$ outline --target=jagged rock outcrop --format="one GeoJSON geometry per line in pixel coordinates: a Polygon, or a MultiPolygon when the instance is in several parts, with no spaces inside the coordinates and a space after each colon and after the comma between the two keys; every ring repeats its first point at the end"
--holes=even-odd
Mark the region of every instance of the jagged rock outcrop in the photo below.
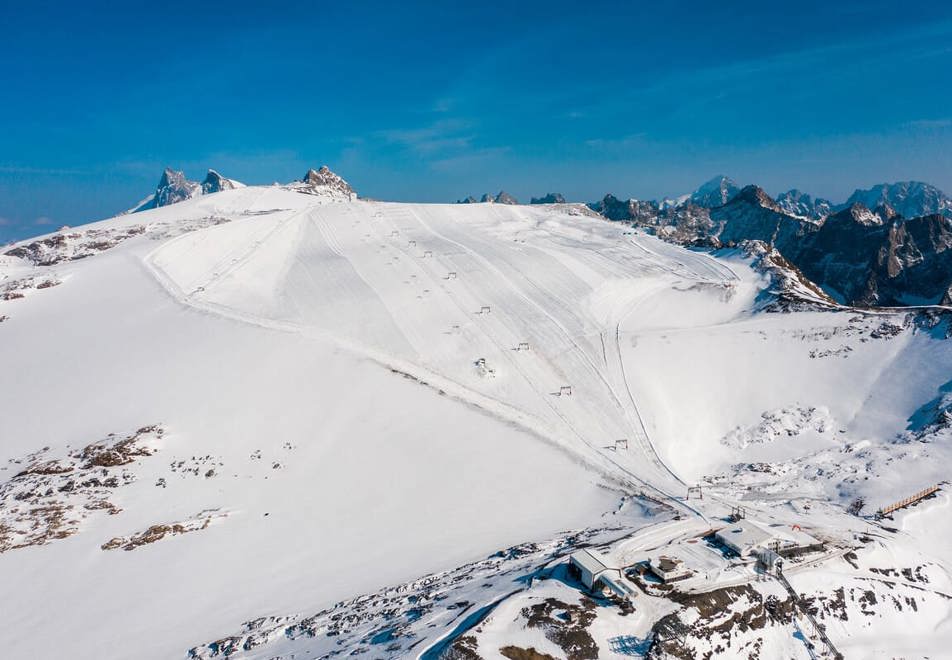
{"type": "Polygon", "coordinates": [[[183,172],[166,167],[157,186],[155,193],[141,202],[135,207],[127,212],[133,213],[166,206],[184,201],[197,196],[242,187],[242,183],[224,177],[214,170],[209,169],[204,181],[200,183],[188,180],[183,172]]]}
{"type": "Polygon", "coordinates": [[[518,205],[519,203],[515,197],[505,191],[501,191],[495,195],[495,196],[489,193],[484,193],[478,201],[473,196],[469,196],[464,199],[456,201],[458,203],[495,203],[513,205],[518,205]]]}
{"type": "Polygon", "coordinates": [[[352,200],[357,198],[357,193],[344,179],[324,165],[317,170],[309,169],[301,181],[291,184],[291,188],[303,193],[334,197],[341,199],[352,200]]]}
{"type": "Polygon", "coordinates": [[[776,199],[777,204],[785,213],[814,220],[821,220],[831,213],[834,205],[829,200],[813,197],[796,189],[792,189],[779,195],[776,199]]]}
{"type": "MultiPolygon", "coordinates": [[[[610,220],[619,221],[632,221],[636,219],[637,200],[631,200],[623,201],[611,194],[606,194],[604,198],[600,201],[588,205],[591,209],[610,220]]],[[[646,217],[643,222],[638,222],[638,224],[649,224],[652,220],[646,217]]],[[[654,207],[652,215],[656,216],[658,208],[654,207]]]]}
{"type": "Polygon", "coordinates": [[[852,304],[893,306],[942,303],[952,285],[952,219],[939,214],[907,219],[897,215],[883,217],[856,203],[828,218],[814,235],[795,251],[788,248],[790,257],[808,277],[819,284],[839,301],[852,304]]]}
{"type": "Polygon", "coordinates": [[[749,185],[739,192],[725,205],[712,209],[710,213],[713,223],[712,234],[723,244],[736,244],[746,240],[759,240],[771,245],[776,245],[783,253],[785,248],[817,228],[815,223],[787,214],[764,190],[754,185],[749,185]]]}
{"type": "Polygon", "coordinates": [[[567,202],[561,193],[549,193],[544,196],[539,198],[533,197],[531,199],[530,204],[562,204],[567,202]]]}
{"type": "Polygon", "coordinates": [[[198,183],[187,180],[183,172],[165,168],[154,193],[130,211],[137,212],[161,207],[180,202],[195,196],[201,194],[201,187],[198,183]]]}
{"type": "Polygon", "coordinates": [[[952,217],[952,199],[936,187],[922,182],[912,181],[879,184],[868,189],[855,191],[840,209],[847,208],[858,202],[870,209],[886,204],[891,207],[900,215],[906,218],[920,217],[937,213],[952,217]]]}
{"type": "MultiPolygon", "coordinates": [[[[611,194],[589,207],[610,220],[625,221],[678,244],[715,247],[741,245],[754,241],[763,243],[772,263],[785,263],[791,272],[790,282],[796,282],[801,293],[819,290],[840,304],[867,306],[895,306],[952,303],[952,218],[936,213],[906,219],[892,203],[904,199],[880,199],[874,210],[857,202],[835,213],[825,215],[829,203],[794,191],[783,194],[783,203],[771,198],[763,189],[752,185],[732,194],[727,177],[718,177],[699,188],[698,198],[710,205],[731,194],[727,203],[706,207],[689,201],[674,206],[636,200],[622,201],[611,194]]],[[[901,190],[923,191],[914,187],[901,190]]]]}
{"type": "Polygon", "coordinates": [[[202,194],[211,194],[225,190],[230,190],[242,187],[242,184],[227,178],[223,176],[213,169],[209,169],[205,178],[201,185],[201,190],[202,194]]]}
{"type": "Polygon", "coordinates": [[[196,182],[188,181],[183,173],[166,167],[157,187],[154,199],[154,207],[162,207],[185,200],[199,193],[201,187],[196,182]]]}

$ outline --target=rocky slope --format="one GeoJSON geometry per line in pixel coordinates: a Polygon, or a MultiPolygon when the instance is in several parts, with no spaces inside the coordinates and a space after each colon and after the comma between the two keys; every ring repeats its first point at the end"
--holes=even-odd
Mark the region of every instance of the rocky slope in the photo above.
{"type": "Polygon", "coordinates": [[[792,189],[775,200],[762,189],[752,185],[737,191],[727,177],[718,177],[700,187],[686,202],[671,206],[652,201],[622,200],[610,195],[589,207],[610,220],[629,222],[674,243],[714,247],[733,246],[750,241],[761,242],[780,257],[773,262],[784,263],[795,269],[788,274],[788,280],[813,280],[825,295],[841,304],[872,306],[952,304],[952,218],[944,214],[949,208],[948,198],[934,187],[916,183],[885,185],[854,193],[850,203],[831,215],[832,204],[792,189]],[[856,199],[864,199],[876,205],[870,206],[856,199]]]}
{"type": "Polygon", "coordinates": [[[494,196],[489,193],[484,193],[479,200],[471,195],[456,201],[460,204],[485,203],[495,203],[513,205],[518,205],[519,203],[517,199],[506,191],[501,191],[494,196]]]}
{"type": "Polygon", "coordinates": [[[348,182],[325,166],[321,166],[318,170],[310,169],[300,182],[294,182],[288,185],[289,189],[310,194],[327,195],[345,200],[353,200],[357,198],[357,193],[348,182]]]}
{"type": "Polygon", "coordinates": [[[566,203],[566,200],[561,193],[549,193],[544,196],[539,198],[533,197],[531,199],[530,204],[553,204],[557,203],[561,204],[566,203]]]}
{"type": "Polygon", "coordinates": [[[785,213],[815,220],[821,220],[831,213],[834,205],[828,200],[821,198],[815,198],[796,189],[792,189],[779,195],[775,201],[785,213]]]}

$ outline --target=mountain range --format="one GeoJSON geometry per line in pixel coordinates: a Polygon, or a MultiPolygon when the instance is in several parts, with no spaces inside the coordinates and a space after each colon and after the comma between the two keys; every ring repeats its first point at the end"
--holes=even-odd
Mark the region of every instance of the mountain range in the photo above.
{"type": "Polygon", "coordinates": [[[740,188],[729,178],[720,175],[704,184],[680,203],[668,205],[654,201],[622,200],[610,195],[589,207],[611,220],[629,222],[673,243],[714,248],[733,247],[749,241],[761,241],[778,252],[839,304],[863,306],[952,305],[952,200],[936,187],[918,181],[883,184],[855,192],[840,206],[793,189],[772,199],[762,188],[752,185],[740,188]]]}
{"type": "MultiPolygon", "coordinates": [[[[690,194],[673,199],[657,200],[621,199],[609,194],[599,201],[585,205],[608,220],[626,222],[675,244],[713,249],[742,246],[756,240],[779,253],[787,263],[839,305],[870,306],[952,305],[952,199],[935,187],[921,182],[884,183],[856,191],[841,205],[792,188],[774,198],[756,185],[741,186],[722,174],[707,181],[690,194]]],[[[165,169],[154,192],[131,211],[136,212],[176,203],[198,196],[244,186],[210,169],[202,182],[189,181],[181,171],[165,169]]],[[[286,186],[300,192],[356,199],[356,191],[343,179],[325,166],[286,186]]],[[[462,204],[487,203],[518,205],[518,200],[506,191],[458,200],[462,204]]],[[[559,192],[531,198],[531,204],[564,204],[566,200],[559,192]]]]}

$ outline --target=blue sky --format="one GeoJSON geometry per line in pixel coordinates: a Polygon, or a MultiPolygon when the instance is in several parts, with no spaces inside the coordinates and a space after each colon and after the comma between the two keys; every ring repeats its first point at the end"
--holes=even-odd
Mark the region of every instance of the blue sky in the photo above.
{"type": "Polygon", "coordinates": [[[251,184],[299,178],[307,167],[328,163],[366,196],[397,200],[446,201],[503,188],[522,198],[557,190],[574,200],[594,200],[607,193],[644,198],[681,194],[720,172],[775,193],[793,187],[841,201],[855,188],[889,180],[919,179],[952,192],[952,4],[945,2],[664,3],[543,2],[503,3],[434,2],[248,3],[29,3],[1,0],[0,84],[0,239],[18,238],[109,216],[149,194],[167,164],[198,180],[209,167],[251,184]]]}

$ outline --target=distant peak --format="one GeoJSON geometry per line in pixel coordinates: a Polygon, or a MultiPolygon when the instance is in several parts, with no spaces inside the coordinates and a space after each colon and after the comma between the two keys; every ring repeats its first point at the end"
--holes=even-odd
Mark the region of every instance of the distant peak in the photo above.
{"type": "Polygon", "coordinates": [[[725,175],[718,175],[707,181],[694,191],[690,196],[689,201],[699,206],[711,208],[724,205],[734,197],[740,190],[737,184],[730,178],[725,175]]]}
{"type": "Polygon", "coordinates": [[[352,200],[358,196],[353,188],[341,177],[324,164],[316,170],[310,168],[301,181],[293,183],[291,187],[301,192],[312,194],[323,194],[327,192],[345,197],[352,200]]]}
{"type": "Polygon", "coordinates": [[[500,191],[493,200],[495,203],[511,205],[518,205],[518,201],[515,197],[508,193],[504,191],[500,191]]]}
{"type": "Polygon", "coordinates": [[[325,185],[325,182],[330,178],[340,179],[340,177],[331,171],[326,165],[322,165],[316,170],[312,168],[308,170],[302,181],[304,183],[308,183],[320,185],[325,185]]]}
{"type": "Polygon", "coordinates": [[[152,199],[135,210],[145,210],[149,208],[157,208],[180,202],[190,198],[201,192],[201,188],[198,183],[187,180],[184,172],[165,167],[152,199]]]}
{"type": "Polygon", "coordinates": [[[828,218],[827,222],[832,224],[845,221],[867,226],[881,225],[883,222],[883,218],[871,210],[862,202],[853,202],[852,204],[828,218]]]}
{"type": "Polygon", "coordinates": [[[157,187],[160,188],[172,185],[180,185],[187,181],[183,171],[178,171],[168,167],[164,168],[162,176],[161,176],[157,187]]]}
{"type": "Polygon", "coordinates": [[[744,187],[734,196],[731,202],[738,202],[743,201],[759,205],[768,208],[773,208],[777,206],[776,202],[760,187],[752,184],[744,187]]]}
{"type": "Polygon", "coordinates": [[[553,193],[551,192],[540,198],[532,197],[530,203],[531,204],[561,204],[566,202],[566,201],[563,195],[559,193],[553,193]]]}
{"type": "Polygon", "coordinates": [[[202,184],[202,194],[210,194],[221,191],[234,189],[243,185],[223,176],[215,170],[209,169],[205,178],[202,184]]]}

